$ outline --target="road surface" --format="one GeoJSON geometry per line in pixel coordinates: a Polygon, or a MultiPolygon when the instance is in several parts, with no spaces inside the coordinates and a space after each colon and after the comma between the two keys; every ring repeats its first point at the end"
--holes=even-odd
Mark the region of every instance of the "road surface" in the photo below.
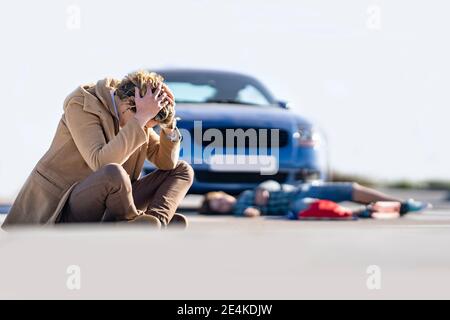
{"type": "Polygon", "coordinates": [[[442,192],[393,192],[401,197],[408,195],[433,202],[435,210],[394,220],[373,220],[341,222],[303,222],[264,218],[250,219],[227,217],[203,217],[196,215],[194,210],[200,199],[192,196],[185,202],[184,207],[190,217],[191,227],[185,232],[176,231],[152,232],[141,227],[121,227],[88,226],[81,228],[61,228],[45,231],[28,229],[13,234],[0,232],[0,298],[57,298],[68,299],[89,298],[162,299],[291,299],[314,298],[352,298],[371,299],[416,298],[431,299],[450,298],[450,202],[444,200],[446,195],[442,192]],[[71,290],[75,274],[80,281],[80,290],[71,290]]]}

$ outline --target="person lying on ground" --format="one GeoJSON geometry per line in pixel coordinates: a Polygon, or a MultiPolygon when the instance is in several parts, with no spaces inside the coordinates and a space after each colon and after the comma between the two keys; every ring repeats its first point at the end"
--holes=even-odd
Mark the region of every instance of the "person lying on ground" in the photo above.
{"type": "MultiPolygon", "coordinates": [[[[280,185],[278,182],[270,180],[261,184],[253,190],[247,190],[243,192],[236,198],[222,191],[216,192],[211,192],[207,194],[199,211],[202,214],[213,214],[221,215],[232,214],[236,216],[255,217],[263,215],[268,216],[279,216],[296,214],[305,207],[305,199],[312,199],[327,200],[339,203],[349,201],[364,205],[372,205],[377,202],[383,201],[390,202],[398,202],[400,216],[410,212],[415,212],[430,208],[430,204],[417,201],[410,199],[405,201],[370,188],[362,186],[356,183],[341,183],[337,182],[307,183],[298,186],[288,185],[280,185]]],[[[369,215],[372,206],[368,206],[362,210],[358,210],[356,214],[360,216],[369,215]]]]}
{"type": "Polygon", "coordinates": [[[180,141],[181,137],[176,125],[174,96],[159,74],[143,71],[139,71],[130,74],[120,81],[112,79],[99,80],[96,84],[81,85],[67,97],[64,103],[64,112],[49,150],[35,166],[16,199],[2,227],[6,229],[21,225],[48,225],[64,223],[87,223],[124,221],[131,222],[145,222],[152,226],[159,228],[173,222],[187,223],[184,216],[176,214],[177,207],[185,196],[193,181],[193,171],[189,164],[179,160],[180,141]],[[139,178],[145,159],[150,161],[159,169],[144,177],[139,178]],[[152,129],[159,124],[162,130],[159,135],[152,129]]]}

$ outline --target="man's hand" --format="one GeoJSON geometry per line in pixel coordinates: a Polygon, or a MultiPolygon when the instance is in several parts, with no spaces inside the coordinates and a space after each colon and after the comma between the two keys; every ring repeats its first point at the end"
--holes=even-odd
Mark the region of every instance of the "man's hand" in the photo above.
{"type": "Polygon", "coordinates": [[[162,129],[164,129],[165,132],[168,133],[172,132],[175,128],[177,123],[176,120],[175,115],[175,111],[173,108],[173,106],[170,106],[168,107],[173,109],[171,111],[170,109],[170,113],[168,117],[164,122],[160,124],[162,129]]]}
{"type": "Polygon", "coordinates": [[[175,109],[175,105],[176,105],[174,96],[173,94],[167,85],[163,83],[162,88],[163,92],[167,94],[166,98],[163,104],[163,106],[169,108],[169,114],[167,118],[161,124],[161,128],[163,128],[166,133],[171,133],[176,126],[175,113],[176,115],[175,109]]]}
{"type": "Polygon", "coordinates": [[[152,92],[150,83],[148,83],[146,95],[143,97],[140,96],[139,89],[135,86],[135,95],[136,113],[135,117],[138,121],[142,128],[151,120],[157,115],[163,106],[164,100],[168,98],[168,94],[162,91],[162,83],[159,85],[154,94],[152,92]]]}
{"type": "Polygon", "coordinates": [[[175,130],[176,124],[177,124],[176,119],[173,119],[172,124],[171,126],[160,124],[158,121],[154,120],[150,120],[145,126],[145,127],[150,128],[154,128],[155,126],[160,125],[163,130],[166,134],[170,134],[171,133],[175,130]]]}
{"type": "Polygon", "coordinates": [[[164,83],[162,83],[162,91],[167,94],[167,99],[173,107],[174,105],[175,107],[175,99],[174,95],[167,85],[164,83]]]}
{"type": "Polygon", "coordinates": [[[159,122],[155,120],[151,120],[144,126],[148,128],[153,128],[159,124],[159,122]]]}
{"type": "Polygon", "coordinates": [[[244,210],[244,216],[254,218],[252,217],[257,217],[261,215],[261,211],[256,208],[252,207],[248,207],[248,208],[244,210]]]}

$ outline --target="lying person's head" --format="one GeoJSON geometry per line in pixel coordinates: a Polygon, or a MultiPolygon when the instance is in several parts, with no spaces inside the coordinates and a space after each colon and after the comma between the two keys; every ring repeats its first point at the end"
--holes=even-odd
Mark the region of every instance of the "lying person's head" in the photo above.
{"type": "Polygon", "coordinates": [[[213,214],[222,215],[231,214],[234,206],[236,202],[236,198],[222,191],[216,192],[210,192],[206,195],[202,205],[199,211],[200,214],[213,214]]]}

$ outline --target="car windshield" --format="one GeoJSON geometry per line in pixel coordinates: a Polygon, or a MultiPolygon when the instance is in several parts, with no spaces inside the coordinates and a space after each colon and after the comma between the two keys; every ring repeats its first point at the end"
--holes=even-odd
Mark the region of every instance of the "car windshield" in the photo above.
{"type": "Polygon", "coordinates": [[[267,90],[253,78],[237,75],[228,74],[174,73],[170,73],[160,72],[164,77],[167,84],[173,92],[176,98],[177,103],[216,103],[239,104],[262,106],[269,106],[275,103],[273,98],[267,90]]]}

